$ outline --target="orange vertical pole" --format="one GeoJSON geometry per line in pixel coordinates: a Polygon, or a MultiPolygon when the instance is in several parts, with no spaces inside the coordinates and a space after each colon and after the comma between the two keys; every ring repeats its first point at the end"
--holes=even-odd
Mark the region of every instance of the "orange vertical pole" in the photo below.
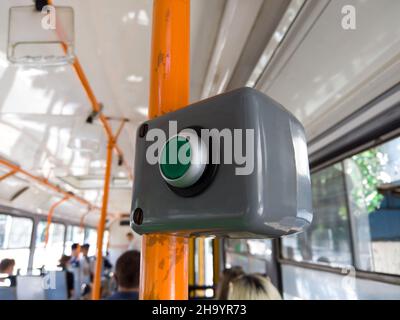
{"type": "Polygon", "coordinates": [[[103,260],[102,250],[103,248],[103,241],[106,219],[109,194],[109,188],[110,184],[112,163],[112,159],[114,144],[114,140],[109,140],[107,147],[107,155],[106,166],[103,190],[103,195],[101,213],[100,219],[98,224],[97,235],[96,261],[94,277],[93,283],[92,298],[94,300],[99,300],[101,297],[101,275],[103,260]]]}
{"type": "MultiPolygon", "coordinates": [[[[150,78],[150,94],[149,117],[153,118],[186,106],[189,102],[189,75],[190,53],[190,0],[154,0],[153,9],[153,25],[152,48],[150,78]]],[[[142,254],[140,292],[140,298],[148,300],[158,299],[163,300],[184,300],[188,298],[188,239],[168,235],[152,234],[143,236],[142,245],[142,254]]]]}

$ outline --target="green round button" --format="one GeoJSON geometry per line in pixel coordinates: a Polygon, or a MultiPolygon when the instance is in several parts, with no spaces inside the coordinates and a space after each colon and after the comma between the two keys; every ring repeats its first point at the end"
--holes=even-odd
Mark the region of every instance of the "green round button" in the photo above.
{"type": "Polygon", "coordinates": [[[178,155],[181,148],[185,147],[186,151],[186,156],[189,160],[191,156],[191,150],[189,141],[183,137],[179,136],[173,138],[169,140],[162,151],[161,161],[160,166],[162,173],[167,179],[174,180],[178,179],[184,176],[189,169],[191,165],[190,161],[182,161],[186,163],[181,162],[178,155]]]}

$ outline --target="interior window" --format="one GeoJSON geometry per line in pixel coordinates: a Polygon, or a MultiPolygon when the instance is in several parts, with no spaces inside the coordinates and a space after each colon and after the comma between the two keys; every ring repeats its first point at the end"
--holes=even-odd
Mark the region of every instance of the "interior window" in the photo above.
{"type": "Polygon", "coordinates": [[[47,221],[40,221],[37,226],[36,243],[33,264],[33,269],[39,269],[44,267],[47,270],[57,270],[59,261],[62,255],[64,246],[64,242],[65,226],[61,224],[55,223],[51,223],[49,227],[48,236],[48,241],[46,246],[46,233],[47,221]]]}
{"type": "Polygon", "coordinates": [[[245,254],[249,254],[253,256],[256,256],[262,259],[266,259],[268,256],[272,254],[272,240],[262,239],[225,239],[225,250],[231,253],[245,254]]]}
{"type": "Polygon", "coordinates": [[[67,256],[71,254],[71,248],[72,244],[77,243],[82,245],[84,242],[85,238],[85,234],[84,229],[78,226],[73,226],[69,225],[67,228],[67,232],[65,245],[64,252],[67,256]]]}
{"type": "Polygon", "coordinates": [[[347,266],[352,265],[352,257],[350,243],[350,228],[348,219],[348,215],[343,167],[341,163],[329,167],[312,175],[313,208],[314,214],[312,225],[303,234],[286,237],[282,239],[284,258],[296,260],[330,265],[347,266]]]}
{"type": "Polygon", "coordinates": [[[84,243],[86,243],[90,245],[89,250],[89,256],[93,256],[96,254],[97,240],[97,232],[95,229],[91,228],[86,228],[85,231],[85,238],[84,243]]]}
{"type": "MultiPolygon", "coordinates": [[[[71,255],[71,246],[73,243],[77,243],[81,245],[87,243],[90,245],[89,252],[89,256],[93,256],[96,255],[97,241],[97,230],[93,228],[88,227],[86,228],[82,228],[78,226],[71,226],[71,225],[67,227],[67,233],[64,251],[66,255],[71,255]]],[[[109,230],[105,230],[103,240],[103,255],[106,255],[109,234],[109,230]]]]}
{"type": "MultiPolygon", "coordinates": [[[[109,240],[110,235],[108,230],[105,230],[104,232],[102,248],[103,248],[103,255],[106,255],[107,253],[108,248],[109,240]]],[[[97,231],[96,232],[97,234],[97,231]]]]}
{"type": "Polygon", "coordinates": [[[227,239],[223,242],[225,243],[225,248],[228,252],[237,253],[247,254],[249,251],[248,243],[247,240],[241,239],[227,239]]]}
{"type": "Polygon", "coordinates": [[[196,290],[192,290],[191,294],[197,297],[202,298],[206,297],[209,298],[213,297],[214,293],[213,287],[214,281],[213,256],[213,240],[210,238],[197,238],[194,242],[194,285],[199,288],[196,290]]]}
{"type": "Polygon", "coordinates": [[[355,155],[337,164],[312,175],[314,218],[312,225],[305,233],[289,237],[283,239],[283,257],[290,259],[320,263],[347,265],[351,263],[361,270],[390,274],[400,275],[400,137],[355,155]],[[352,234],[354,246],[354,262],[351,257],[348,215],[351,220],[352,234]]]}
{"type": "Polygon", "coordinates": [[[356,155],[344,161],[349,205],[352,214],[355,242],[355,254],[357,267],[362,270],[392,274],[400,274],[400,146],[400,137],[389,142],[356,155]]]}
{"type": "Polygon", "coordinates": [[[0,260],[8,258],[9,259],[14,259],[16,263],[14,273],[20,272],[21,273],[26,273],[28,268],[29,261],[30,247],[33,225],[33,221],[28,218],[9,216],[11,215],[0,214],[0,260]]]}
{"type": "Polygon", "coordinates": [[[260,239],[248,239],[244,240],[234,239],[227,239],[224,241],[226,254],[225,265],[226,268],[237,267],[242,267],[245,272],[267,274],[269,277],[268,262],[273,260],[272,251],[272,247],[273,245],[272,240],[260,239]]]}

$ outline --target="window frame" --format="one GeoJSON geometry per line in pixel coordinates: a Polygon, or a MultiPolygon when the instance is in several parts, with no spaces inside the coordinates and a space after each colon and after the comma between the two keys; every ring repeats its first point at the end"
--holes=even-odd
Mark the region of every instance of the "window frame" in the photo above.
{"type": "MultiPolygon", "coordinates": [[[[68,231],[68,227],[76,227],[81,228],[82,226],[75,223],[66,223],[65,233],[64,240],[64,251],[63,251],[65,254],[66,243],[68,231]]],[[[96,227],[89,225],[85,225],[83,226],[84,232],[84,243],[85,241],[86,231],[87,229],[91,229],[95,231],[97,236],[97,233],[98,231],[96,227]]],[[[107,232],[110,232],[109,228],[107,226],[104,230],[104,234],[107,230],[107,232]]],[[[97,246],[97,238],[96,240],[96,248],[97,246]]],[[[103,245],[103,247],[103,252],[105,249],[103,245]]],[[[103,236],[104,238],[104,235],[103,236]]]]}
{"type": "Polygon", "coordinates": [[[8,208],[4,206],[0,206],[0,214],[8,216],[10,216],[13,218],[24,218],[29,219],[32,223],[32,228],[29,240],[29,245],[28,247],[7,249],[0,249],[3,250],[29,250],[28,258],[27,271],[28,272],[32,269],[33,255],[35,247],[36,225],[36,221],[35,216],[29,213],[25,212],[22,211],[21,214],[10,212],[7,210],[13,210],[12,208],[8,208]]]}
{"type": "MultiPolygon", "coordinates": [[[[65,228],[64,241],[63,250],[63,254],[65,254],[67,238],[68,234],[68,228],[70,227],[74,228],[73,227],[81,228],[81,226],[75,223],[66,223],[65,228]]],[[[85,230],[88,226],[84,225],[86,226],[83,226],[84,232],[84,241],[85,239],[85,230]]]]}
{"type": "Polygon", "coordinates": [[[347,227],[348,233],[347,242],[349,246],[349,257],[351,260],[349,264],[341,266],[340,264],[336,264],[334,263],[331,265],[308,260],[304,261],[300,261],[284,257],[283,250],[283,241],[279,240],[279,259],[287,261],[292,261],[298,263],[303,263],[307,265],[312,265],[321,266],[324,270],[326,266],[334,270],[341,270],[346,269],[346,266],[352,266],[354,269],[356,262],[353,229],[351,223],[351,215],[349,203],[348,198],[346,181],[345,170],[343,160],[333,163],[331,163],[317,170],[310,172],[310,175],[318,173],[337,165],[340,167],[341,171],[340,177],[343,183],[344,201],[344,205],[346,209],[346,213],[347,227]]]}
{"type": "Polygon", "coordinates": [[[10,250],[27,249],[31,249],[32,245],[34,240],[33,237],[35,233],[36,229],[35,219],[34,218],[29,216],[21,215],[10,213],[6,213],[5,211],[1,210],[0,211],[0,215],[11,216],[9,217],[16,218],[22,218],[30,220],[32,223],[32,227],[29,239],[29,243],[27,247],[7,248],[0,248],[0,250],[10,250]]]}
{"type": "MultiPolygon", "coordinates": [[[[32,221],[32,229],[29,242],[29,246],[24,248],[15,248],[18,249],[29,249],[28,268],[28,272],[32,271],[33,265],[34,256],[36,248],[37,225],[42,221],[47,222],[46,215],[42,215],[29,212],[21,210],[17,210],[6,206],[0,205],[0,214],[17,218],[24,218],[28,219],[32,221]]],[[[82,227],[77,223],[72,223],[65,219],[56,218],[52,219],[52,223],[57,223],[65,226],[63,241],[63,253],[64,253],[67,235],[67,230],[68,226],[82,227]]],[[[85,224],[83,229],[89,228],[94,229],[97,233],[97,228],[90,225],[85,224]]],[[[104,230],[109,232],[108,227],[104,230]]],[[[7,248],[3,250],[8,250],[7,248]]]]}
{"type": "MultiPolygon", "coordinates": [[[[33,267],[34,265],[35,254],[37,249],[41,249],[41,247],[36,247],[36,242],[38,234],[38,225],[42,222],[46,223],[47,225],[47,220],[44,216],[40,215],[36,215],[37,219],[34,219],[35,222],[34,227],[34,231],[31,239],[32,245],[31,243],[30,257],[30,261],[29,270],[32,272],[38,269],[33,267]]],[[[57,219],[52,219],[51,223],[62,225],[64,226],[63,243],[63,250],[62,254],[64,254],[64,250],[66,238],[67,223],[65,221],[57,219]]]]}
{"type": "MultiPolygon", "coordinates": [[[[66,234],[67,226],[69,226],[65,223],[59,220],[53,219],[51,222],[51,224],[58,224],[64,226],[63,243],[63,247],[65,246],[66,234]]],[[[42,222],[46,223],[47,226],[47,220],[40,217],[36,222],[35,229],[36,229],[34,242],[34,246],[35,250],[37,248],[36,244],[37,236],[37,229],[38,225],[42,222]]]]}
{"type": "MultiPolygon", "coordinates": [[[[347,211],[350,235],[349,240],[350,241],[349,246],[351,251],[352,261],[352,267],[356,272],[356,278],[371,280],[391,284],[400,285],[400,275],[363,270],[358,267],[356,262],[357,260],[354,240],[356,227],[351,216],[350,206],[349,202],[348,191],[346,183],[344,167],[344,161],[353,156],[373,148],[377,147],[394,140],[400,138],[400,131],[395,134],[392,133],[385,137],[379,138],[362,146],[355,148],[350,152],[344,153],[341,156],[323,163],[310,170],[311,175],[337,164],[341,164],[344,177],[344,190],[346,195],[345,199],[347,211]]],[[[278,244],[279,248],[277,258],[279,264],[291,265],[303,268],[327,272],[344,275],[350,270],[344,267],[339,267],[321,264],[310,261],[298,261],[283,257],[283,243],[282,239],[279,239],[278,244]]]]}

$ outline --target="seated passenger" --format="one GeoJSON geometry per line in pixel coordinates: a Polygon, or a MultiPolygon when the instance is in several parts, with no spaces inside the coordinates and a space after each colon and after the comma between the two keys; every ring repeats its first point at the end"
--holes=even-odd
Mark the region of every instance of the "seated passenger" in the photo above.
{"type": "Polygon", "coordinates": [[[16,276],[13,275],[14,271],[15,264],[15,260],[13,259],[3,259],[0,263],[0,274],[2,275],[6,275],[6,277],[2,277],[0,280],[0,281],[5,282],[5,281],[7,278],[10,282],[10,287],[16,287],[16,276]]]}
{"type": "Polygon", "coordinates": [[[59,266],[66,274],[67,285],[68,295],[68,299],[69,299],[73,296],[74,290],[74,275],[70,270],[69,272],[71,256],[63,255],[59,261],[59,266]]]}
{"type": "Polygon", "coordinates": [[[274,286],[271,282],[269,278],[258,274],[253,274],[251,275],[243,275],[237,278],[231,282],[228,295],[228,300],[282,300],[281,296],[279,292],[274,286]]]}
{"type": "Polygon", "coordinates": [[[138,287],[139,289],[140,263],[140,253],[137,251],[127,251],[118,258],[116,263],[115,272],[115,279],[117,283],[118,287],[117,292],[108,298],[108,300],[138,300],[139,298],[138,287]]]}
{"type": "Polygon", "coordinates": [[[233,267],[228,269],[224,269],[220,280],[218,284],[216,296],[217,301],[218,300],[227,300],[228,296],[230,282],[240,276],[244,275],[244,271],[241,267],[237,266],[238,267],[233,267]]]}

